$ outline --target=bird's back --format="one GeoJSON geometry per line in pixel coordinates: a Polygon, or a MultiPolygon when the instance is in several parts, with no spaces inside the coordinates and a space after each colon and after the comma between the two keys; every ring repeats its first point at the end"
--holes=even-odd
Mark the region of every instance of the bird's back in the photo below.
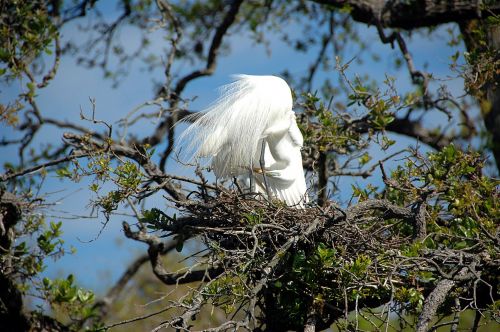
{"type": "Polygon", "coordinates": [[[259,162],[253,159],[257,151],[259,141],[266,128],[283,118],[292,108],[292,98],[290,89],[285,81],[278,77],[269,76],[235,75],[235,81],[220,88],[220,97],[210,106],[203,113],[182,135],[181,140],[192,138],[187,150],[194,151],[194,156],[212,158],[212,167],[215,173],[219,177],[225,178],[240,175],[259,162]]]}

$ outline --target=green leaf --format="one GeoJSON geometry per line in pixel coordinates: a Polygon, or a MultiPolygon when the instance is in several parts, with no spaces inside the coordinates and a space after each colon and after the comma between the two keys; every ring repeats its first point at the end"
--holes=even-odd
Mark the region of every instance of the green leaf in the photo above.
{"type": "Polygon", "coordinates": [[[45,288],[49,288],[50,287],[52,283],[51,280],[46,277],[42,279],[42,281],[45,288]]]}
{"type": "Polygon", "coordinates": [[[181,237],[179,237],[176,244],[175,248],[177,252],[182,252],[184,244],[184,242],[181,237]]]}

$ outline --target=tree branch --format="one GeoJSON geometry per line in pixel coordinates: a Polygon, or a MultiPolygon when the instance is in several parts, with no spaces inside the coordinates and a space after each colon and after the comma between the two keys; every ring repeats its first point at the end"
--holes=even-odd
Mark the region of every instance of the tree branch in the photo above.
{"type": "Polygon", "coordinates": [[[175,187],[173,183],[165,183],[163,180],[167,177],[156,164],[147,156],[138,150],[127,146],[114,143],[109,144],[105,143],[101,143],[95,140],[89,139],[86,137],[70,133],[64,133],[63,137],[70,142],[68,143],[78,148],[88,152],[102,150],[108,150],[120,156],[124,156],[134,160],[143,168],[150,177],[153,180],[157,183],[162,185],[162,188],[177,201],[182,201],[186,200],[186,196],[179,189],[175,187]]]}
{"type": "Polygon", "coordinates": [[[478,18],[483,18],[494,15],[500,14],[500,2],[490,2],[486,8],[481,1],[471,0],[440,1],[430,0],[418,0],[410,1],[398,0],[394,1],[378,0],[313,0],[314,2],[340,8],[349,8],[351,13],[352,18],[356,21],[369,24],[373,24],[375,20],[379,20],[384,27],[399,28],[410,30],[422,27],[429,27],[444,23],[461,21],[478,18]]]}
{"type": "Polygon", "coordinates": [[[216,61],[220,46],[221,46],[223,38],[229,28],[233,23],[235,19],[243,0],[233,0],[229,9],[221,24],[217,28],[214,36],[212,40],[208,54],[206,66],[204,69],[196,70],[187,75],[179,80],[174,91],[175,95],[178,96],[181,94],[185,87],[190,81],[199,77],[209,75],[213,73],[216,67],[216,61]]]}
{"type": "Polygon", "coordinates": [[[320,151],[318,161],[318,196],[317,203],[319,206],[323,206],[326,204],[327,200],[328,183],[329,175],[327,163],[328,162],[327,157],[327,153],[320,151]]]}
{"type": "Polygon", "coordinates": [[[439,282],[434,289],[425,300],[422,311],[418,319],[416,327],[416,332],[425,332],[428,330],[428,326],[431,321],[435,316],[436,313],[439,306],[445,301],[446,297],[450,291],[455,285],[455,281],[444,279],[439,282]]]}
{"type": "Polygon", "coordinates": [[[0,182],[4,182],[14,178],[38,171],[47,167],[56,165],[76,159],[86,157],[90,154],[84,153],[76,153],[54,160],[38,165],[18,171],[18,172],[0,174],[0,182]]]}
{"type": "Polygon", "coordinates": [[[385,200],[380,200],[375,199],[371,200],[367,200],[359,203],[351,207],[346,211],[347,216],[346,220],[351,222],[355,220],[359,217],[366,214],[369,211],[377,210],[383,212],[383,218],[386,219],[395,218],[399,218],[407,220],[414,218],[414,214],[410,208],[402,207],[393,204],[385,200]]]}
{"type": "MultiPolygon", "coordinates": [[[[174,109],[176,108],[180,96],[188,83],[193,80],[200,77],[210,75],[213,73],[216,67],[216,60],[223,38],[230,26],[234,23],[235,19],[243,0],[234,0],[220,25],[217,28],[210,47],[206,64],[204,69],[196,70],[185,76],[178,81],[171,97],[171,104],[174,109]]],[[[155,145],[159,143],[168,132],[168,143],[160,161],[161,169],[164,169],[166,160],[173,150],[174,144],[174,128],[179,116],[177,113],[173,112],[171,116],[160,123],[153,134],[142,141],[142,144],[146,144],[155,145]]],[[[159,90],[159,95],[163,94],[165,89],[159,90]]]]}
{"type": "Polygon", "coordinates": [[[316,324],[317,318],[316,311],[314,303],[314,298],[312,303],[311,304],[308,311],[306,319],[306,323],[304,326],[304,332],[315,332],[316,330],[316,324]]]}
{"type": "Polygon", "coordinates": [[[442,135],[437,135],[430,130],[426,129],[419,121],[413,121],[409,119],[404,118],[404,119],[397,118],[385,128],[387,130],[399,134],[411,137],[417,139],[422,142],[437,150],[439,150],[446,146],[450,144],[453,138],[442,135]]]}
{"type": "Polygon", "coordinates": [[[459,280],[465,278],[468,274],[468,268],[464,266],[457,274],[456,279],[452,280],[448,279],[444,279],[439,281],[434,289],[427,297],[424,302],[423,308],[421,314],[419,315],[416,327],[416,332],[425,332],[428,330],[428,326],[431,320],[434,318],[439,306],[444,302],[447,296],[453,287],[458,283],[457,279],[459,280]]]}
{"type": "MultiPolygon", "coordinates": [[[[184,273],[171,273],[165,270],[159,256],[165,251],[165,247],[164,243],[160,241],[158,237],[146,233],[142,231],[133,232],[130,227],[126,222],[122,222],[123,228],[126,237],[149,244],[148,253],[150,262],[155,276],[166,285],[184,284],[204,280],[205,278],[212,279],[219,275],[224,271],[220,268],[210,268],[198,270],[189,270],[184,273]]],[[[178,243],[169,244],[169,247],[173,246],[174,249],[178,243]]],[[[173,248],[169,248],[170,251],[173,248]]]]}

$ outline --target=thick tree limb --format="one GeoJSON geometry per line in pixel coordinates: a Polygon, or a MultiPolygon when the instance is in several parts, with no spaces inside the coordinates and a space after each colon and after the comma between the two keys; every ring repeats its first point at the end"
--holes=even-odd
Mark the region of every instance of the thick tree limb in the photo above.
{"type": "Polygon", "coordinates": [[[475,314],[474,320],[473,322],[473,326],[471,332],[477,332],[478,330],[480,321],[482,316],[480,311],[476,311],[475,314]]]}
{"type": "MultiPolygon", "coordinates": [[[[439,150],[448,145],[457,137],[448,136],[443,133],[437,134],[430,130],[424,127],[420,121],[413,120],[406,118],[395,118],[393,122],[386,126],[385,130],[398,134],[410,137],[420,141],[437,150],[439,150]]],[[[369,129],[368,125],[364,123],[357,123],[355,129],[358,133],[367,133],[369,129]]]]}
{"type": "Polygon", "coordinates": [[[416,328],[416,332],[426,332],[430,323],[432,319],[436,317],[436,313],[439,307],[446,299],[446,297],[453,288],[458,283],[457,279],[465,278],[468,274],[468,268],[464,267],[457,274],[455,280],[445,279],[439,281],[434,289],[427,297],[424,302],[424,305],[418,319],[416,328]]]}
{"type": "Polygon", "coordinates": [[[318,165],[318,195],[317,204],[320,206],[324,206],[327,201],[327,195],[329,174],[328,169],[327,163],[328,161],[326,152],[319,152],[318,165]]]}
{"type": "MultiPolygon", "coordinates": [[[[21,220],[21,210],[23,202],[15,195],[9,192],[4,191],[0,189],[0,259],[0,275],[5,275],[7,280],[2,281],[5,285],[12,281],[7,276],[15,270],[12,257],[8,254],[14,241],[16,236],[15,231],[16,224],[21,220]]],[[[0,301],[7,301],[5,304],[6,308],[5,310],[9,310],[9,305],[10,301],[14,301],[17,293],[13,290],[9,292],[8,285],[5,286],[5,291],[12,294],[12,298],[7,297],[6,299],[2,297],[4,293],[0,294],[0,301]]],[[[0,303],[0,312],[2,309],[1,302],[0,303]]]]}
{"type": "MultiPolygon", "coordinates": [[[[184,273],[173,273],[166,271],[160,259],[161,253],[165,250],[165,246],[159,238],[153,235],[141,231],[133,232],[128,224],[124,222],[123,227],[124,232],[127,237],[138,241],[146,243],[149,245],[148,252],[150,262],[155,276],[166,285],[184,284],[199,281],[201,281],[206,278],[214,278],[222,273],[222,269],[218,268],[214,268],[197,270],[190,270],[184,273]]],[[[172,245],[175,248],[176,243],[172,245]]]]}
{"type": "Polygon", "coordinates": [[[310,306],[307,316],[306,321],[306,323],[304,327],[304,332],[315,332],[316,330],[317,316],[314,304],[313,302],[310,306]]]}
{"type": "Polygon", "coordinates": [[[0,327],[6,331],[69,331],[69,329],[54,318],[32,312],[26,312],[23,303],[23,294],[18,287],[17,283],[16,268],[12,263],[11,257],[7,254],[15,240],[15,236],[14,229],[17,223],[22,220],[22,207],[25,203],[17,196],[8,192],[0,191],[0,252],[1,256],[0,265],[0,327]]]}
{"type": "Polygon", "coordinates": [[[384,200],[378,200],[374,199],[372,200],[367,200],[359,203],[353,206],[346,211],[347,216],[346,220],[351,222],[364,215],[370,211],[378,210],[383,212],[383,219],[398,218],[405,219],[405,220],[414,218],[414,214],[410,208],[402,207],[392,204],[388,201],[384,200]]]}
{"type": "Polygon", "coordinates": [[[444,23],[455,22],[478,18],[483,18],[496,14],[500,14],[500,2],[490,1],[488,6],[484,7],[483,1],[469,0],[440,1],[430,0],[415,0],[411,1],[399,0],[394,1],[378,0],[312,0],[315,2],[328,5],[339,8],[350,8],[352,18],[356,21],[369,24],[373,24],[375,20],[379,20],[384,27],[399,28],[410,30],[422,27],[429,27],[444,23]]]}
{"type": "Polygon", "coordinates": [[[411,137],[417,139],[435,149],[439,150],[451,143],[452,138],[442,135],[437,135],[430,130],[425,128],[419,121],[414,121],[407,119],[403,119],[397,118],[385,128],[387,130],[399,134],[411,137]]]}
{"type": "Polygon", "coordinates": [[[415,222],[414,230],[414,234],[413,236],[414,240],[423,240],[425,237],[427,233],[426,228],[426,215],[425,217],[427,203],[424,201],[416,204],[413,210],[414,210],[415,222]]]}
{"type": "MultiPolygon", "coordinates": [[[[416,332],[425,332],[428,330],[428,326],[432,319],[434,318],[439,306],[444,302],[448,294],[457,282],[452,280],[444,279],[439,281],[434,289],[427,297],[424,302],[423,308],[421,313],[418,318],[418,321],[416,327],[416,332]]],[[[459,272],[460,275],[464,275],[467,271],[466,267],[459,272]]]]}
{"type": "MultiPolygon", "coordinates": [[[[492,78],[480,87],[480,93],[476,93],[476,97],[481,108],[483,118],[485,126],[491,135],[492,141],[491,147],[496,163],[497,168],[500,173],[500,75],[497,69],[492,78]]],[[[489,24],[480,20],[472,20],[467,22],[462,22],[459,26],[468,52],[473,53],[496,52],[495,58],[489,60],[500,61],[500,25],[495,25],[489,24]],[[477,32],[483,29],[486,34],[484,40],[478,37],[477,32]]],[[[475,75],[481,75],[481,73],[474,72],[475,75]]]]}
{"type": "MultiPolygon", "coordinates": [[[[0,269],[0,326],[9,330],[16,331],[28,331],[30,325],[28,317],[23,312],[23,302],[22,295],[15,283],[9,276],[12,270],[11,259],[0,262],[0,269]]],[[[3,254],[9,251],[15,235],[13,229],[21,217],[20,210],[19,201],[16,196],[8,192],[0,192],[0,251],[3,259],[3,254]]]]}

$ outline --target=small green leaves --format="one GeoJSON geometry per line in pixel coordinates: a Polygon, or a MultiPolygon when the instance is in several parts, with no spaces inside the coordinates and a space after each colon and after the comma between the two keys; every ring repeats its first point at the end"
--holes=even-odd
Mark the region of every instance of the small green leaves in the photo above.
{"type": "Polygon", "coordinates": [[[50,288],[51,284],[52,286],[52,281],[46,277],[44,278],[43,279],[43,286],[46,288],[50,288]]]}
{"type": "Polygon", "coordinates": [[[89,318],[95,315],[95,310],[93,307],[93,303],[95,298],[93,292],[85,290],[75,285],[75,277],[70,273],[65,279],[56,279],[52,280],[46,277],[42,281],[43,290],[48,301],[52,308],[60,310],[60,312],[66,312],[71,318],[76,320],[89,318]]]}
{"type": "MultiPolygon", "coordinates": [[[[12,103],[2,104],[4,103],[0,104],[0,123],[4,123],[8,125],[13,127],[19,123],[19,114],[18,116],[19,111],[23,109],[24,106],[18,101],[18,100],[12,103]]],[[[1,73],[2,69],[0,69],[1,73]]]]}
{"type": "Polygon", "coordinates": [[[32,61],[38,57],[43,51],[47,51],[57,34],[57,29],[54,25],[48,12],[44,6],[39,6],[37,2],[29,1],[12,1],[7,3],[2,8],[2,22],[0,32],[0,61],[8,65],[9,76],[17,77],[21,75],[22,71],[30,66],[32,61]]]}
{"type": "Polygon", "coordinates": [[[378,187],[376,187],[370,184],[367,185],[363,188],[357,185],[352,184],[351,186],[353,193],[353,197],[357,197],[359,201],[362,201],[370,198],[374,196],[377,192],[378,187]]]}
{"type": "Polygon", "coordinates": [[[387,150],[390,147],[396,143],[396,141],[388,138],[388,137],[384,135],[383,134],[381,143],[380,145],[383,150],[387,150]]]}
{"type": "Polygon", "coordinates": [[[72,171],[71,173],[67,167],[63,167],[56,170],[56,172],[57,176],[63,178],[63,177],[70,178],[72,177],[72,171]]]}
{"type": "Polygon", "coordinates": [[[402,247],[402,252],[401,250],[402,255],[406,256],[407,257],[417,257],[419,256],[419,252],[422,247],[422,243],[418,242],[414,242],[414,243],[402,247]]]}
{"type": "Polygon", "coordinates": [[[92,183],[89,187],[90,190],[96,193],[97,193],[100,187],[99,184],[95,183],[92,183]]]}
{"type": "Polygon", "coordinates": [[[215,305],[219,305],[227,315],[235,311],[235,304],[244,299],[246,288],[239,275],[230,276],[232,275],[224,275],[211,281],[204,287],[203,292],[204,297],[215,305]]]}
{"type": "Polygon", "coordinates": [[[35,95],[36,87],[34,83],[30,82],[29,81],[26,85],[27,89],[28,87],[28,92],[26,94],[27,99],[31,99],[35,97],[35,95]]]}
{"type": "Polygon", "coordinates": [[[27,254],[28,254],[28,247],[25,241],[23,241],[14,247],[14,255],[17,257],[23,256],[27,254]]]}
{"type": "Polygon", "coordinates": [[[137,164],[129,160],[128,160],[121,164],[113,171],[117,176],[116,183],[125,189],[134,190],[138,187],[142,180],[143,175],[140,170],[137,164]]]}
{"type": "Polygon", "coordinates": [[[348,264],[347,264],[349,272],[350,272],[355,276],[360,278],[363,277],[366,272],[367,272],[368,268],[372,263],[371,259],[368,256],[361,254],[356,257],[356,258],[352,263],[348,264]]]}
{"type": "Polygon", "coordinates": [[[249,213],[244,213],[243,215],[244,219],[242,219],[242,222],[247,224],[251,226],[252,226],[263,223],[262,222],[262,215],[263,211],[261,210],[256,210],[249,213]]]}
{"type": "Polygon", "coordinates": [[[368,153],[369,152],[365,152],[360,158],[358,158],[360,165],[363,166],[367,164],[372,158],[368,153]]]}
{"type": "Polygon", "coordinates": [[[178,253],[182,252],[184,246],[185,238],[183,235],[184,234],[178,234],[174,237],[174,242],[175,240],[176,244],[175,248],[178,253]]]}
{"type": "Polygon", "coordinates": [[[51,222],[50,225],[50,229],[44,232],[38,236],[37,241],[38,246],[42,252],[46,255],[52,254],[57,247],[61,247],[64,243],[64,242],[60,237],[62,234],[61,230],[62,222],[57,223],[51,222]]]}
{"type": "Polygon", "coordinates": [[[336,255],[336,251],[334,248],[328,247],[323,243],[319,243],[316,249],[316,254],[312,257],[317,261],[318,265],[328,268],[333,266],[335,261],[336,255]]]}
{"type": "Polygon", "coordinates": [[[142,218],[139,220],[143,223],[150,229],[155,230],[160,230],[167,226],[176,221],[176,213],[171,217],[169,216],[159,209],[155,208],[148,210],[142,210],[142,218]]]}
{"type": "Polygon", "coordinates": [[[411,313],[419,313],[422,308],[424,300],[424,295],[414,288],[399,287],[396,291],[394,298],[394,300],[404,307],[407,310],[411,313]]]}
{"type": "MultiPolygon", "coordinates": [[[[498,192],[499,181],[483,175],[481,171],[485,161],[479,154],[471,152],[463,152],[451,143],[440,151],[429,153],[426,160],[421,155],[407,160],[405,166],[398,167],[392,174],[392,181],[398,184],[398,188],[391,188],[387,192],[388,198],[399,204],[417,200],[425,189],[429,198],[432,197],[432,201],[428,209],[427,227],[432,231],[432,237],[428,237],[425,241],[426,248],[433,248],[439,243],[451,249],[462,249],[474,245],[482,235],[485,230],[495,233],[492,220],[498,220],[500,202],[498,192]]],[[[418,252],[409,247],[402,250],[406,255],[412,257],[418,256],[418,252]]],[[[403,226],[400,230],[408,234],[403,226]]],[[[484,237],[481,241],[488,241],[488,237],[484,237]]]]}

